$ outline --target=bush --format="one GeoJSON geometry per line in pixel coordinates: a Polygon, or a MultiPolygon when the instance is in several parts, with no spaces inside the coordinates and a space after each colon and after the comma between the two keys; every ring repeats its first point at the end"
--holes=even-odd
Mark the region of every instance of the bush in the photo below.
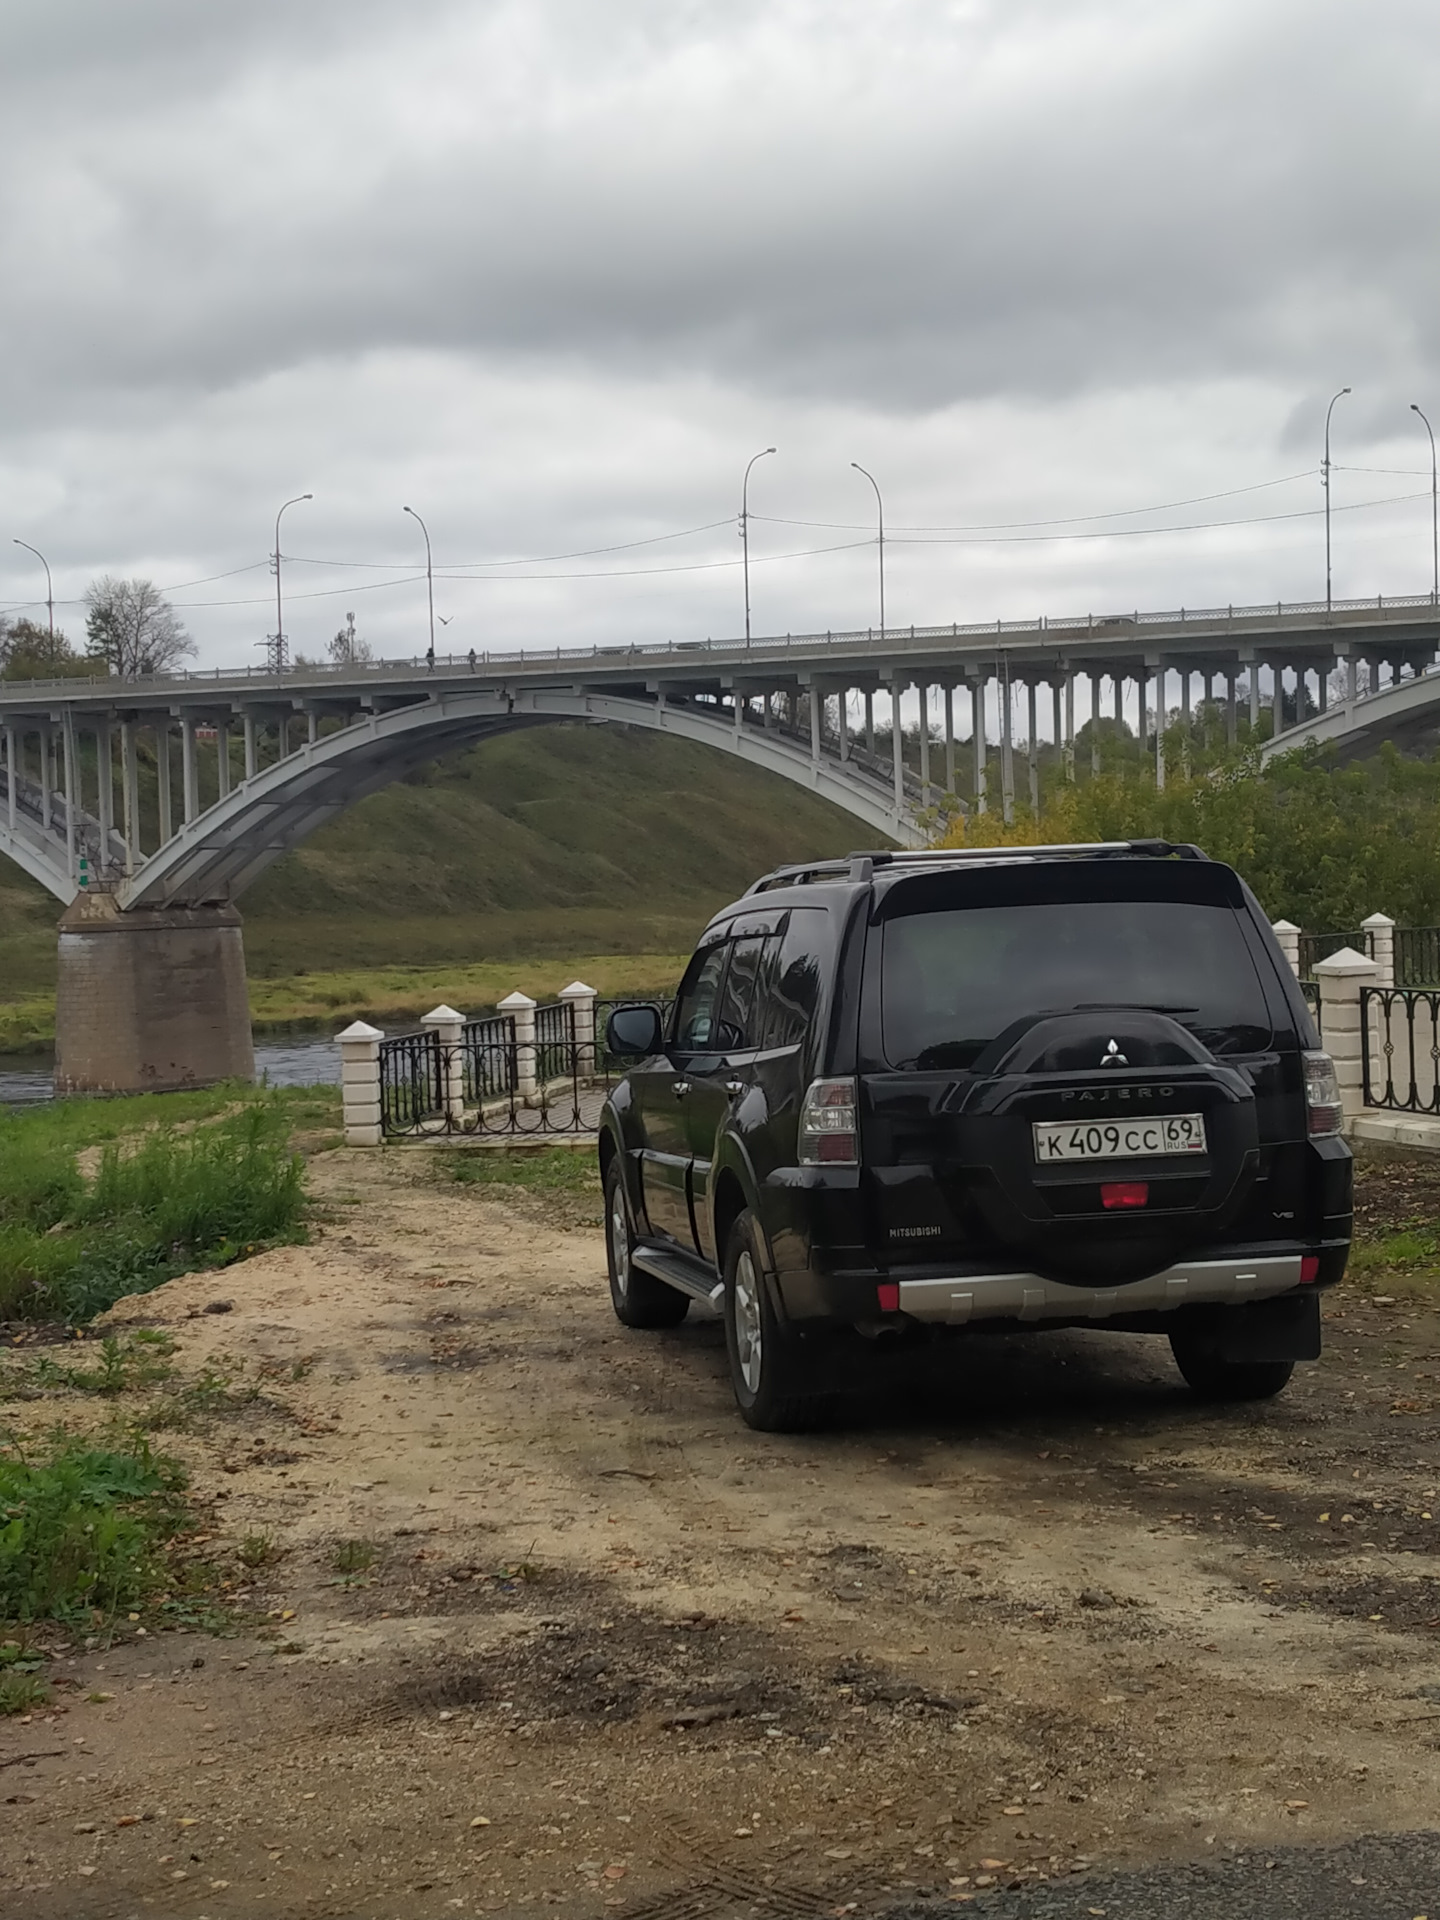
{"type": "Polygon", "coordinates": [[[169,1583],[162,1548],[182,1524],[183,1510],[177,1497],[184,1480],[178,1468],[153,1456],[143,1440],[121,1450],[96,1447],[61,1433],[42,1458],[27,1460],[16,1445],[0,1453],[0,1619],[26,1624],[42,1620],[75,1621],[95,1610],[107,1615],[143,1606],[169,1583]]]}
{"type": "Polygon", "coordinates": [[[88,1187],[76,1170],[74,1147],[64,1133],[42,1123],[27,1132],[28,1115],[0,1122],[0,1315],[85,1320],[128,1294],[147,1291],[180,1272],[225,1264],[258,1246],[297,1237],[304,1203],[304,1162],[289,1149],[289,1118],[283,1103],[266,1099],[214,1125],[182,1134],[167,1128],[148,1135],[130,1152],[118,1141],[104,1146],[98,1174],[88,1187]]]}

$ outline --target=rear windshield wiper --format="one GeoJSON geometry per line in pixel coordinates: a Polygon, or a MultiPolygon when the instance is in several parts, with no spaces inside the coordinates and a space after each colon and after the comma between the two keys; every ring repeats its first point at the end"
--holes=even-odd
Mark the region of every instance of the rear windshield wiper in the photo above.
{"type": "Polygon", "coordinates": [[[1187,1014],[1198,1014],[1200,1009],[1193,1005],[1178,1005],[1132,1001],[1118,1002],[1075,1003],[1071,1011],[1111,1011],[1144,1010],[1168,1015],[1187,1014]]]}

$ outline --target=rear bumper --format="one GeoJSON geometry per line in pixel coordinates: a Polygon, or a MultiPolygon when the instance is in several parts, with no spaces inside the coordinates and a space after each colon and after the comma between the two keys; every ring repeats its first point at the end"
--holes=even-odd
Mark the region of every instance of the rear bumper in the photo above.
{"type": "Polygon", "coordinates": [[[1301,1284],[1301,1255],[1297,1253],[1254,1258],[1220,1258],[1181,1263],[1148,1278],[1109,1288],[1071,1285],[1024,1272],[903,1280],[898,1287],[900,1313],[918,1321],[954,1325],[999,1319],[1023,1322],[1109,1320],[1122,1316],[1170,1312],[1194,1305],[1237,1305],[1286,1293],[1301,1284]]]}

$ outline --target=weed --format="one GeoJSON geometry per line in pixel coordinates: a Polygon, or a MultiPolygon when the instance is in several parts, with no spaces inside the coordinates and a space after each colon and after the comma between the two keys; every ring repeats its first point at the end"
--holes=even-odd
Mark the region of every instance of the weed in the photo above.
{"type": "Polygon", "coordinates": [[[373,1542],[362,1539],[349,1539],[338,1543],[331,1556],[332,1571],[339,1577],[336,1584],[348,1586],[360,1583],[374,1568],[381,1557],[381,1549],[373,1542]]]}
{"type": "Polygon", "coordinates": [[[67,1367],[44,1355],[36,1362],[34,1372],[37,1383],[44,1387],[64,1387],[81,1392],[112,1397],[130,1389],[154,1384],[171,1376],[169,1357],[177,1346],[173,1337],[157,1329],[137,1329],[123,1337],[108,1335],[99,1344],[97,1364],[91,1367],[67,1367]]]}
{"type": "Polygon", "coordinates": [[[568,1148],[554,1148],[546,1150],[498,1150],[482,1149],[449,1153],[442,1158],[443,1171],[457,1183],[517,1187],[531,1191],[597,1195],[601,1190],[597,1164],[592,1152],[568,1148]]]}
{"type": "Polygon", "coordinates": [[[59,1431],[39,1454],[27,1459],[14,1442],[0,1454],[0,1618],[24,1622],[48,1619],[76,1621],[96,1609],[104,1616],[144,1604],[165,1588],[169,1577],[162,1549],[184,1524],[178,1495],[184,1479],[179,1467],[152,1454],[143,1440],[124,1448],[97,1447],[59,1431]]]}
{"type": "Polygon", "coordinates": [[[49,1684],[37,1674],[12,1671],[0,1673],[0,1717],[21,1714],[49,1704],[53,1696],[49,1684]]]}
{"type": "Polygon", "coordinates": [[[251,1534],[244,1537],[237,1549],[237,1557],[246,1568],[258,1569],[272,1564],[282,1557],[283,1549],[268,1536],[263,1534],[251,1534]]]}

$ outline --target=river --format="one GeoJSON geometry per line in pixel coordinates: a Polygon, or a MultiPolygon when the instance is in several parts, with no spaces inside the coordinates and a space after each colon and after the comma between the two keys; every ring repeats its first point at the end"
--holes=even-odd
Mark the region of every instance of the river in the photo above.
{"type": "MultiPolygon", "coordinates": [[[[332,1037],[314,1034],[271,1034],[257,1038],[255,1045],[256,1074],[274,1086],[291,1086],[340,1083],[340,1052],[332,1037]]],[[[0,1054],[0,1106],[25,1106],[53,1099],[53,1056],[34,1053],[19,1055],[0,1054]]]]}

